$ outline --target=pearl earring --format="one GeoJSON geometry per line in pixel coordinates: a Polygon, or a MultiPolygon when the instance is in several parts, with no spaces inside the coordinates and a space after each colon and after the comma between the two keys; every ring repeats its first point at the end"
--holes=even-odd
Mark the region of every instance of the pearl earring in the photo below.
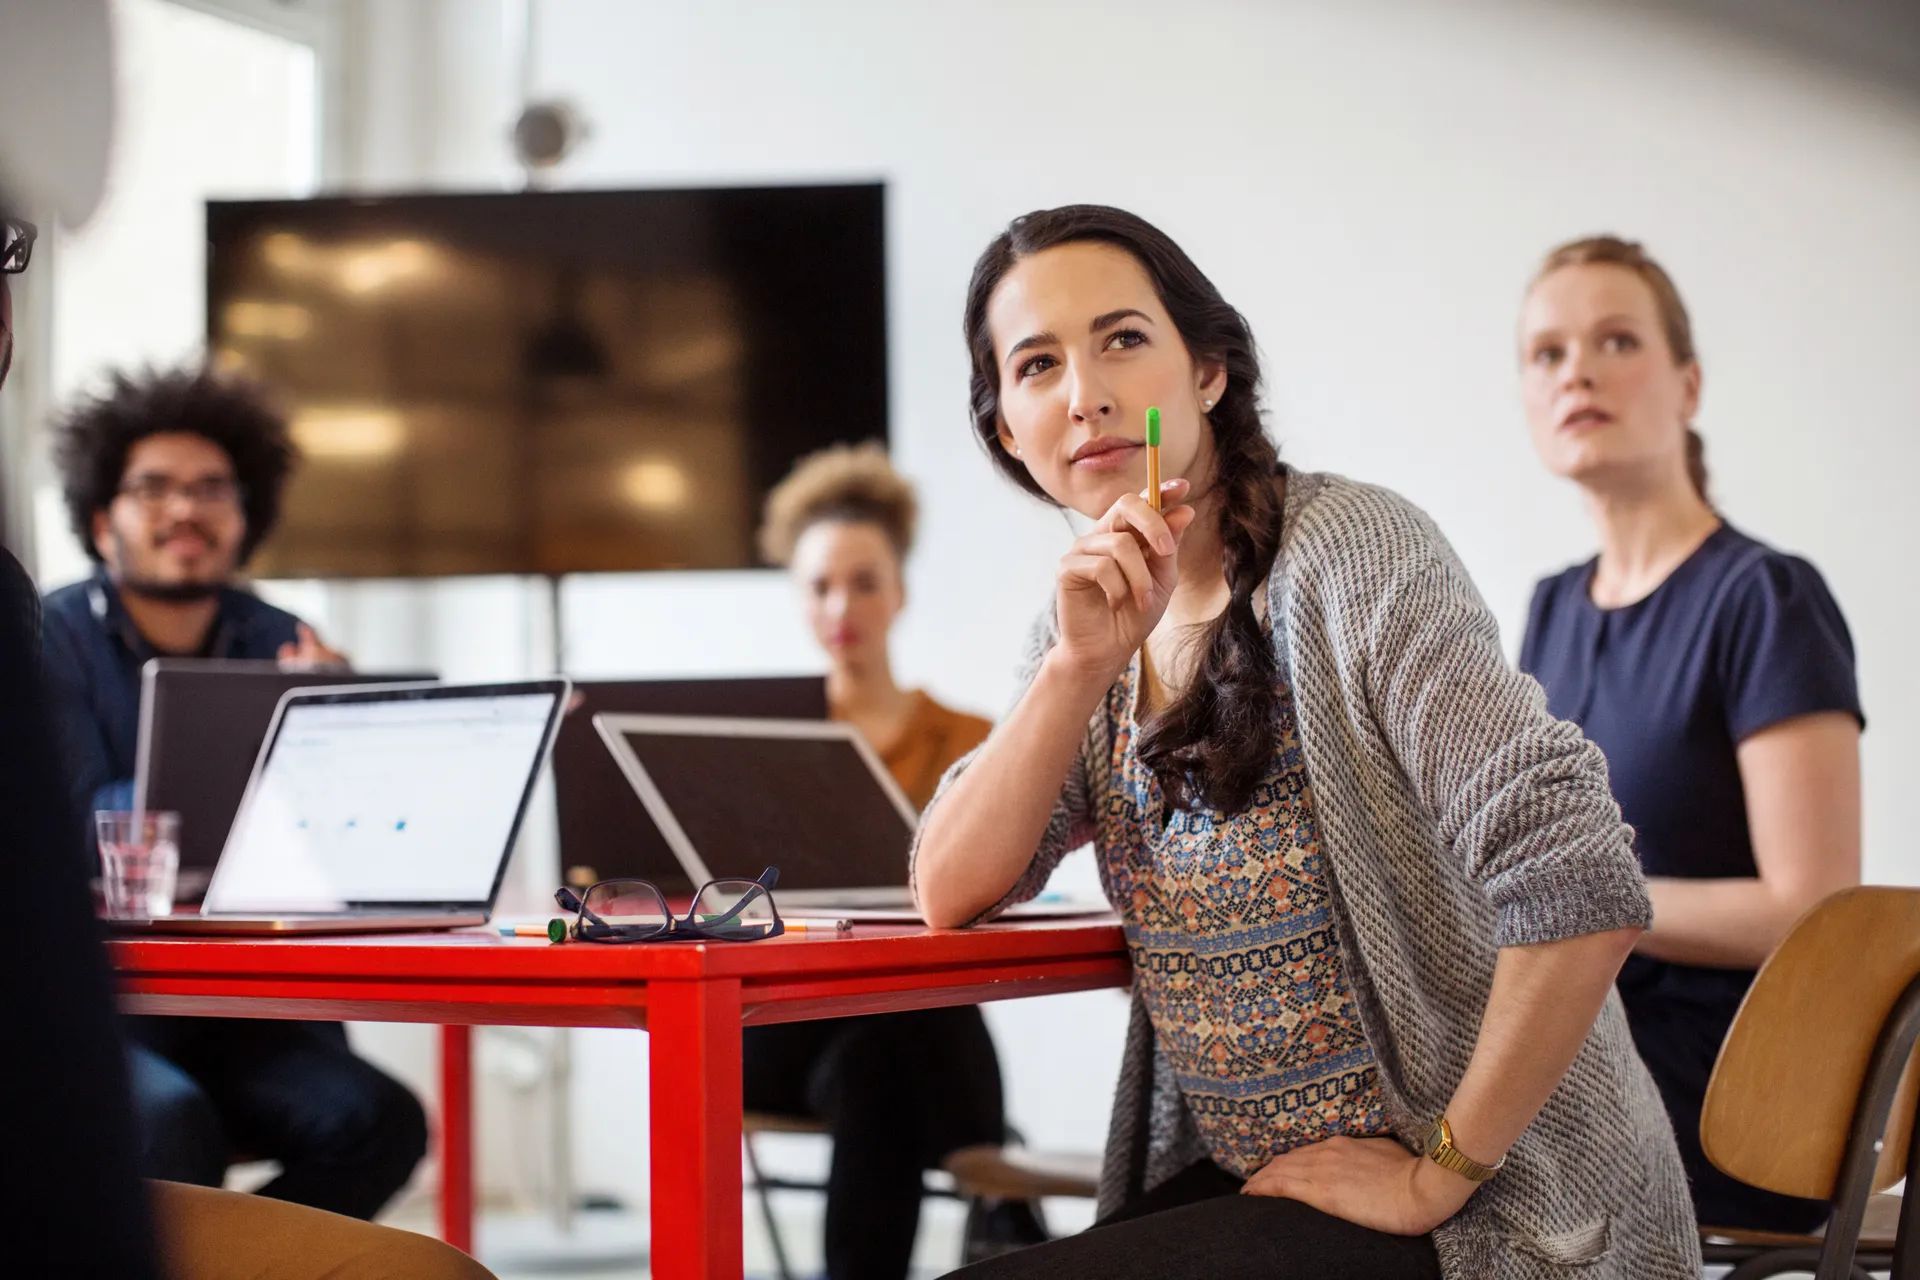
{"type": "Polygon", "coordinates": [[[1210,411],[1214,404],[1215,403],[1213,399],[1207,399],[1203,401],[1203,410],[1210,411]]]}

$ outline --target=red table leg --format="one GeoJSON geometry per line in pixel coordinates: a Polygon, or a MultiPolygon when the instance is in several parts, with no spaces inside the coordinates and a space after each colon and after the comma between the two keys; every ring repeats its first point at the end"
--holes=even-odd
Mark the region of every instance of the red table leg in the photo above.
{"type": "Polygon", "coordinates": [[[473,1202],[471,1070],[471,1027],[464,1025],[442,1025],[441,1030],[441,1113],[439,1138],[442,1238],[448,1243],[471,1254],[473,1246],[473,1202]]]}
{"type": "Polygon", "coordinates": [[[741,1165],[742,1079],[741,999],[738,981],[656,981],[649,984],[647,1023],[650,1036],[651,1195],[651,1261],[655,1280],[739,1280],[742,1275],[742,1182],[741,1165]]]}

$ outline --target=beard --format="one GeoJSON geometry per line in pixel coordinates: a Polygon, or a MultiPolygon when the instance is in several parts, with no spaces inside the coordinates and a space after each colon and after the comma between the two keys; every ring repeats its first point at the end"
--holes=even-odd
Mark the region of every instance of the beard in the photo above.
{"type": "MultiPolygon", "coordinates": [[[[220,566],[210,566],[205,578],[180,580],[163,579],[151,573],[141,557],[133,554],[132,540],[115,530],[113,536],[117,584],[121,590],[153,602],[181,604],[202,602],[215,597],[226,587],[234,571],[231,560],[220,566]]],[[[212,546],[216,545],[208,532],[197,527],[192,529],[212,546]]],[[[174,532],[170,530],[155,540],[157,546],[174,532]]]]}
{"type": "Polygon", "coordinates": [[[167,603],[195,603],[216,597],[225,585],[220,582],[163,582],[127,575],[121,578],[117,585],[122,592],[135,595],[151,601],[167,603]]]}

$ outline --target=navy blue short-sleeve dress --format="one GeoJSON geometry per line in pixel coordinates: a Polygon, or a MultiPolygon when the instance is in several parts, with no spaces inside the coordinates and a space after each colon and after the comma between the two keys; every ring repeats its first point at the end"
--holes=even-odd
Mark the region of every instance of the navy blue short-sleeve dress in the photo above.
{"type": "MultiPolygon", "coordinates": [[[[1533,596],[1519,665],[1542,682],[1553,714],[1577,723],[1606,755],[1614,793],[1635,833],[1635,848],[1647,876],[1689,878],[1754,877],[1757,873],[1735,748],[1765,728],[1802,715],[1838,710],[1862,719],[1852,641],[1842,614],[1815,567],[1723,524],[1650,595],[1630,605],[1606,610],[1590,599],[1593,560],[1539,582],[1533,596]]],[[[1702,1101],[1717,1053],[1754,972],[1667,963],[1636,955],[1623,968],[1619,983],[1635,1039],[1670,1109],[1703,1223],[1783,1230],[1807,1229],[1822,1220],[1821,1206],[1749,1188],[1714,1169],[1701,1152],[1698,1130],[1702,1101]]]]}

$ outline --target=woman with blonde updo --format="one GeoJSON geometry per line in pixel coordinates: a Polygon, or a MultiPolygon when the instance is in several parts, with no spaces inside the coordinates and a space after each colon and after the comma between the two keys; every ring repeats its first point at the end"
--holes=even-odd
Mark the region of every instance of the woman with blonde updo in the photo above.
{"type": "Polygon", "coordinates": [[[832,718],[852,724],[883,761],[916,808],[925,806],[946,767],[986,738],[992,724],[987,719],[946,708],[922,690],[902,690],[890,667],[889,632],[905,604],[904,563],[918,520],[913,486],[896,471],[878,443],[831,447],[804,458],[769,497],[760,536],[761,553],[771,562],[789,568],[814,638],[828,658],[827,690],[832,718]]]}
{"type": "MultiPolygon", "coordinates": [[[[922,1194],[922,1173],[965,1147],[1005,1141],[998,1058],[978,1007],[961,1007],[747,1028],[744,1041],[745,1101],[750,1110],[818,1117],[830,1123],[833,1142],[825,1230],[826,1273],[833,1280],[907,1276],[922,1194]]],[[[916,808],[924,806],[948,766],[988,737],[990,721],[942,706],[923,690],[904,690],[894,678],[888,645],[890,630],[905,604],[904,565],[918,517],[914,490],[876,443],[825,449],[802,460],[769,497],[759,540],[763,555],[789,570],[814,637],[828,659],[827,688],[831,718],[851,724],[870,745],[916,808]]],[[[991,1209],[983,1230],[1009,1245],[1045,1238],[1026,1205],[1008,1204],[991,1209]]]]}

